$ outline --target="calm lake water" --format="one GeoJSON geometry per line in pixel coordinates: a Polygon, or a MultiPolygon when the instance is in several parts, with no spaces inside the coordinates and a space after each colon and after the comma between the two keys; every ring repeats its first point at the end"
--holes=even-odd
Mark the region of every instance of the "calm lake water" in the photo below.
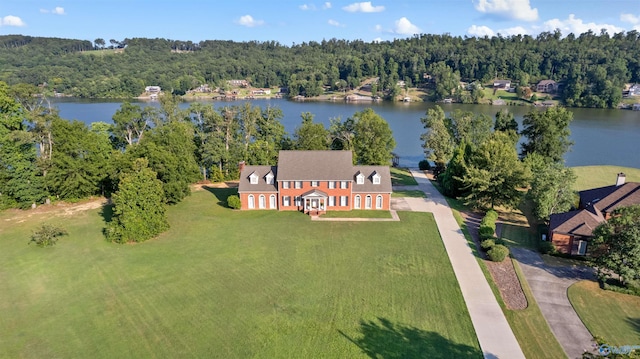
{"type": "MultiPolygon", "coordinates": [[[[606,164],[640,168],[640,112],[625,110],[571,109],[575,117],[571,125],[571,138],[574,142],[572,149],[565,157],[567,166],[601,165],[606,164]]],[[[297,102],[280,99],[270,100],[248,100],[262,107],[271,106],[280,108],[284,115],[282,122],[288,132],[292,133],[301,122],[300,113],[309,112],[315,115],[315,121],[329,125],[329,119],[338,117],[345,119],[366,108],[371,107],[390,124],[397,142],[396,153],[401,156],[401,164],[415,166],[424,156],[419,135],[424,132],[420,118],[424,116],[427,110],[436,105],[432,103],[376,103],[356,104],[340,102],[297,102]]],[[[70,120],[74,119],[89,123],[99,121],[112,123],[112,116],[120,106],[121,101],[110,101],[67,99],[58,99],[53,103],[59,108],[61,117],[70,120]]],[[[523,116],[532,108],[523,106],[501,106],[449,104],[441,105],[446,113],[458,109],[487,114],[493,118],[496,112],[502,108],[506,108],[513,113],[521,125],[523,116]]],[[[233,105],[241,105],[246,101],[224,102],[210,102],[216,108],[233,105]]],[[[140,106],[158,106],[157,103],[139,102],[140,106]]],[[[182,107],[187,108],[189,103],[184,103],[182,107]]]]}

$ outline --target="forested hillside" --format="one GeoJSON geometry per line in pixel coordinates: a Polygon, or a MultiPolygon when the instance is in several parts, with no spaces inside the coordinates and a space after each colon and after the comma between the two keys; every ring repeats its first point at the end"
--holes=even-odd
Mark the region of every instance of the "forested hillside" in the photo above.
{"type": "Polygon", "coordinates": [[[408,87],[432,86],[435,99],[455,94],[459,81],[489,83],[496,79],[509,79],[523,87],[548,78],[564,84],[560,96],[567,106],[586,107],[615,107],[622,99],[622,89],[625,83],[640,82],[640,34],[636,31],[614,34],[588,32],[580,35],[569,34],[565,38],[558,31],[535,36],[483,37],[456,37],[448,35],[421,35],[389,42],[371,43],[333,39],[286,46],[277,42],[239,42],[210,40],[199,42],[136,38],[119,41],[111,40],[110,50],[103,39],[89,41],[49,38],[38,38],[16,35],[0,36],[0,79],[10,84],[25,83],[36,85],[47,83],[49,90],[80,97],[95,98],[122,98],[140,95],[148,85],[158,85],[166,90],[181,93],[204,83],[220,86],[230,79],[246,79],[255,87],[288,87],[291,95],[317,96],[327,88],[342,89],[356,86],[365,78],[380,77],[378,90],[397,91],[397,80],[404,80],[408,87]]]}

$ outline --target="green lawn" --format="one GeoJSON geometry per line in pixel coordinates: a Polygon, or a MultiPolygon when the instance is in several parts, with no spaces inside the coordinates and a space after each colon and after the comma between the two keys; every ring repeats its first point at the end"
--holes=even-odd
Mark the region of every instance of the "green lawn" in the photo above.
{"type": "Polygon", "coordinates": [[[329,211],[321,217],[328,218],[392,218],[390,211],[376,210],[353,210],[349,211],[329,211]]]}
{"type": "Polygon", "coordinates": [[[616,182],[617,174],[621,172],[626,174],[626,182],[640,182],[640,169],[627,167],[613,166],[579,166],[573,168],[577,177],[574,189],[578,191],[588,189],[614,185],[616,182]]]}
{"type": "Polygon", "coordinates": [[[231,190],[198,191],[168,211],[171,229],[153,241],[132,246],[106,243],[101,233],[105,223],[98,209],[63,217],[35,215],[23,221],[9,219],[15,212],[0,212],[0,358],[82,357],[90,358],[153,357],[262,358],[345,358],[388,357],[425,358],[482,357],[462,296],[432,216],[424,213],[400,213],[402,222],[313,222],[298,212],[232,211],[220,206],[231,190]],[[65,228],[71,233],[51,249],[27,245],[29,234],[44,218],[65,228]]]}
{"type": "Polygon", "coordinates": [[[539,236],[533,231],[528,227],[521,226],[510,224],[503,223],[501,237],[505,242],[508,246],[514,246],[523,247],[531,249],[538,250],[541,240],[539,236]]]}
{"type": "Polygon", "coordinates": [[[392,192],[392,197],[407,197],[424,198],[427,196],[426,195],[423,191],[417,190],[398,190],[400,191],[396,191],[392,192]]]}
{"type": "Polygon", "coordinates": [[[640,345],[640,297],[613,292],[600,289],[598,283],[590,281],[581,281],[568,288],[568,296],[574,308],[592,335],[601,338],[606,344],[618,346],[629,345],[640,345]]]}
{"type": "Polygon", "coordinates": [[[405,186],[418,185],[417,181],[413,177],[410,172],[410,171],[405,168],[390,167],[392,181],[392,185],[396,186],[400,185],[405,186]]]}

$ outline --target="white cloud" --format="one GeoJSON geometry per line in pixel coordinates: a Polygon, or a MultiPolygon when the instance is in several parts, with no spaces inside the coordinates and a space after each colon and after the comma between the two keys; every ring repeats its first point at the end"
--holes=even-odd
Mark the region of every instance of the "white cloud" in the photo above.
{"type": "Polygon", "coordinates": [[[567,34],[572,33],[576,35],[579,35],[588,31],[591,30],[595,33],[599,34],[601,29],[605,29],[610,34],[618,33],[624,31],[624,29],[614,25],[601,23],[602,24],[595,23],[593,22],[585,23],[582,19],[576,18],[574,14],[570,14],[568,18],[564,20],[557,19],[557,18],[546,21],[542,24],[542,31],[553,31],[556,29],[560,29],[561,33],[566,36],[567,34]]]}
{"type": "Polygon", "coordinates": [[[481,37],[487,36],[491,37],[495,35],[494,31],[490,28],[486,26],[482,25],[482,26],[473,25],[467,29],[467,33],[472,36],[481,37]]]}
{"type": "Polygon", "coordinates": [[[2,18],[0,18],[0,26],[10,26],[21,27],[26,26],[26,25],[20,17],[15,16],[11,15],[7,15],[2,18]]]}
{"type": "Polygon", "coordinates": [[[376,24],[374,28],[375,31],[377,32],[381,32],[383,31],[383,27],[379,24],[376,24]]]}
{"type": "Polygon", "coordinates": [[[58,15],[64,15],[66,14],[64,8],[62,7],[56,7],[52,10],[50,10],[41,8],[40,11],[42,13],[50,13],[58,15]]]}
{"type": "Polygon", "coordinates": [[[368,13],[381,12],[385,10],[385,6],[373,6],[371,2],[370,1],[368,2],[364,2],[354,3],[344,7],[342,9],[348,12],[363,12],[368,13]]]}
{"type": "Polygon", "coordinates": [[[264,24],[264,21],[260,20],[256,20],[250,15],[243,15],[245,16],[241,16],[237,22],[240,25],[248,27],[252,27],[259,26],[264,24]]]}
{"type": "Polygon", "coordinates": [[[520,26],[515,26],[517,27],[514,27],[503,29],[496,31],[502,35],[508,36],[519,35],[524,35],[529,34],[529,31],[524,28],[520,26]]]}
{"type": "Polygon", "coordinates": [[[379,43],[385,41],[382,38],[378,37],[374,39],[371,41],[374,43],[379,43]]]}
{"type": "Polygon", "coordinates": [[[328,24],[333,26],[340,27],[345,27],[345,25],[340,23],[337,21],[330,19],[328,20],[328,24]]]}
{"type": "Polygon", "coordinates": [[[636,24],[640,23],[640,17],[636,16],[632,14],[626,14],[624,13],[620,15],[620,20],[624,22],[627,22],[632,24],[636,24]]]}
{"type": "Polygon", "coordinates": [[[315,5],[311,4],[302,4],[304,5],[300,5],[299,8],[304,11],[311,10],[316,10],[315,5]]]}
{"type": "Polygon", "coordinates": [[[530,1],[528,0],[479,0],[475,5],[476,10],[483,13],[509,19],[528,21],[534,21],[538,19],[538,12],[537,8],[531,8],[530,1]]]}
{"type": "Polygon", "coordinates": [[[395,27],[393,32],[398,33],[396,34],[410,35],[417,34],[421,32],[421,29],[420,29],[415,25],[410,22],[406,17],[401,18],[395,22],[395,27]]]}
{"type": "Polygon", "coordinates": [[[323,9],[328,9],[332,8],[332,6],[331,2],[325,2],[323,5],[323,9]]]}

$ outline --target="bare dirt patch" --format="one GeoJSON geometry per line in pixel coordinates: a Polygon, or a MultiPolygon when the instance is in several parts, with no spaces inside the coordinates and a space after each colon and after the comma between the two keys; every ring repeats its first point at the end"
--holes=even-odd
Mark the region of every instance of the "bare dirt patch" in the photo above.
{"type": "Polygon", "coordinates": [[[502,262],[493,262],[487,259],[486,255],[480,246],[480,242],[478,230],[480,222],[482,218],[479,214],[468,212],[460,212],[471,236],[491,275],[495,284],[498,288],[502,298],[507,308],[513,310],[518,310],[525,309],[529,306],[516,273],[511,258],[506,259],[502,262]]]}
{"type": "Polygon", "coordinates": [[[14,209],[10,209],[5,212],[7,216],[3,221],[8,222],[15,222],[20,223],[34,217],[71,216],[84,211],[101,208],[101,207],[109,202],[105,197],[99,197],[97,198],[92,198],[75,203],[59,202],[49,205],[41,205],[34,209],[24,210],[14,209]]]}

